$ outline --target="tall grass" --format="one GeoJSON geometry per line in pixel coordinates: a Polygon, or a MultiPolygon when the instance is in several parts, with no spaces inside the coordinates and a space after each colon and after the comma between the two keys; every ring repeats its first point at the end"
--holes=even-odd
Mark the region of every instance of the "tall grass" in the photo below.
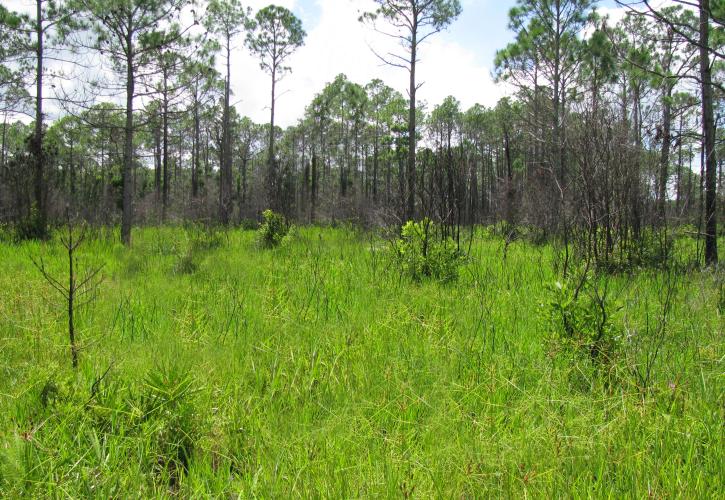
{"type": "Polygon", "coordinates": [[[57,242],[0,246],[0,496],[79,497],[213,496],[323,497],[650,496],[718,497],[724,491],[722,278],[709,271],[681,274],[663,338],[645,338],[661,307],[662,271],[608,277],[615,324],[621,333],[621,351],[605,376],[573,351],[557,348],[549,311],[553,285],[562,278],[553,271],[553,248],[517,242],[510,245],[480,230],[455,283],[413,282],[401,275],[382,240],[346,229],[303,228],[281,247],[267,251],[256,244],[254,231],[232,231],[219,235],[178,228],[138,229],[132,250],[119,246],[114,234],[100,234],[81,249],[80,261],[107,263],[98,298],[79,311],[80,369],[74,372],[68,358],[63,307],[28,258],[42,253],[58,273],[64,272],[57,242]],[[659,346],[649,385],[644,391],[633,372],[655,345],[659,346]]]}

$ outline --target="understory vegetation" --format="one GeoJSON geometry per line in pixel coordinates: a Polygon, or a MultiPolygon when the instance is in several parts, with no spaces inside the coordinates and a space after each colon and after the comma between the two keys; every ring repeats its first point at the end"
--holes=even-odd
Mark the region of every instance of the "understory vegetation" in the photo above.
{"type": "Polygon", "coordinates": [[[32,263],[42,257],[46,274],[67,281],[67,254],[57,233],[47,243],[0,241],[0,496],[7,497],[363,497],[666,497],[713,498],[722,495],[724,471],[723,271],[701,270],[677,259],[691,254],[696,241],[684,235],[673,236],[668,262],[657,268],[602,269],[577,259],[564,260],[561,244],[531,242],[522,228],[514,240],[494,228],[477,227],[457,245],[446,239],[428,239],[428,223],[410,223],[393,239],[349,227],[301,227],[284,237],[275,230],[287,222],[269,218],[261,230],[219,230],[193,226],[138,229],[133,248],[121,246],[116,229],[89,230],[77,253],[78,272],[102,267],[103,280],[74,311],[79,367],[73,370],[69,353],[65,304],[32,263]],[[277,243],[260,245],[266,234],[277,243]]]}

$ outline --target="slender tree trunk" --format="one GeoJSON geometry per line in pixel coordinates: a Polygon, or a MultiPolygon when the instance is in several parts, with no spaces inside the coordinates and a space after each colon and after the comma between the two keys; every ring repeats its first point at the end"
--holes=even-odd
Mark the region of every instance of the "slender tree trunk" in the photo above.
{"type": "Polygon", "coordinates": [[[705,212],[705,261],[707,265],[716,265],[718,261],[717,240],[717,212],[716,208],[717,198],[717,162],[715,146],[716,141],[713,102],[712,73],[710,64],[709,43],[709,24],[710,0],[700,0],[699,12],[700,18],[700,70],[702,93],[703,130],[705,153],[705,189],[706,193],[705,212]]]}
{"type": "Polygon", "coordinates": [[[509,135],[508,127],[504,124],[504,145],[506,164],[506,221],[512,229],[515,223],[514,208],[515,189],[513,183],[513,168],[509,135]]]}
{"type": "Polygon", "coordinates": [[[155,190],[157,206],[160,201],[161,203],[162,181],[162,151],[161,130],[158,123],[160,117],[157,109],[154,130],[154,152],[155,174],[155,190]]]}
{"type": "Polygon", "coordinates": [[[688,172],[688,177],[686,194],[685,199],[685,205],[684,209],[687,216],[691,216],[692,197],[693,181],[693,161],[694,157],[692,149],[692,144],[690,144],[688,153],[690,158],[688,172]]]}
{"type": "Polygon", "coordinates": [[[243,206],[246,206],[248,199],[248,166],[249,158],[246,154],[242,160],[242,199],[241,201],[243,206]]]}
{"type": "Polygon", "coordinates": [[[74,142],[72,134],[70,138],[69,165],[69,185],[70,191],[71,205],[73,205],[74,200],[76,192],[76,177],[74,153],[74,142]]]}
{"type": "Polygon", "coordinates": [[[386,203],[389,207],[391,199],[392,170],[392,166],[389,157],[386,161],[386,203]]]}
{"type": "Polygon", "coordinates": [[[311,183],[311,193],[310,216],[310,223],[314,223],[316,215],[316,211],[318,191],[318,162],[317,155],[313,154],[312,160],[311,183]]]}
{"type": "Polygon", "coordinates": [[[133,144],[134,128],[133,103],[135,87],[133,42],[132,37],[133,32],[132,27],[133,17],[130,11],[127,18],[126,50],[127,62],[126,89],[126,117],[124,131],[125,138],[124,147],[123,178],[123,203],[121,233],[121,242],[127,246],[131,246],[131,232],[133,212],[133,160],[133,144]]]}
{"type": "Polygon", "coordinates": [[[659,225],[664,226],[666,222],[666,214],[667,186],[669,170],[671,143],[671,119],[672,111],[671,101],[672,87],[669,82],[665,82],[666,88],[662,101],[663,109],[662,138],[662,145],[660,163],[660,169],[658,191],[658,218],[659,225]]]}
{"type": "Polygon", "coordinates": [[[268,173],[267,186],[270,205],[276,209],[279,205],[277,184],[278,184],[276,164],[275,163],[275,134],[274,129],[275,123],[275,109],[276,75],[276,63],[273,62],[272,67],[271,103],[270,110],[270,125],[268,141],[268,173]]]}
{"type": "Polygon", "coordinates": [[[0,175],[5,176],[6,163],[7,133],[7,113],[4,114],[2,129],[2,135],[0,151],[0,175]]]}
{"type": "Polygon", "coordinates": [[[379,157],[379,130],[377,120],[376,124],[374,140],[373,163],[373,169],[372,190],[373,202],[374,206],[377,206],[378,198],[378,179],[379,157]]]}
{"type": "Polygon", "coordinates": [[[47,213],[45,190],[45,168],[43,154],[43,84],[44,62],[44,33],[42,21],[42,0],[36,0],[36,22],[35,29],[37,38],[36,43],[36,111],[33,146],[34,162],[34,200],[37,212],[36,229],[41,237],[46,237],[47,213]]]}
{"type": "Polygon", "coordinates": [[[417,20],[414,22],[411,34],[410,83],[409,93],[410,101],[409,105],[408,132],[409,136],[408,141],[407,184],[407,189],[406,218],[410,220],[415,218],[416,167],[416,147],[417,143],[416,130],[416,93],[417,89],[416,80],[417,44],[417,20]]]}
{"type": "Polygon", "coordinates": [[[560,0],[555,0],[556,13],[555,42],[555,50],[553,84],[553,138],[554,154],[556,166],[556,175],[562,187],[565,182],[564,177],[565,173],[562,158],[561,131],[561,78],[560,69],[561,65],[560,48],[561,41],[560,10],[560,0]]]}
{"type": "Polygon", "coordinates": [[[682,192],[682,178],[683,156],[683,133],[684,112],[681,111],[678,132],[678,142],[677,147],[678,151],[677,168],[676,201],[676,213],[679,218],[681,204],[682,192]]]}
{"type": "Polygon", "coordinates": [[[231,138],[230,123],[230,44],[231,42],[229,34],[226,41],[226,75],[224,95],[224,102],[221,149],[220,168],[219,199],[219,217],[222,224],[226,225],[229,223],[230,211],[230,203],[232,186],[231,163],[231,151],[230,142],[231,138]]]}
{"type": "MultiPolygon", "coordinates": [[[[106,141],[102,139],[101,142],[101,152],[100,156],[101,160],[102,186],[102,190],[101,211],[102,209],[104,223],[108,225],[110,213],[108,200],[109,184],[105,160],[106,158],[106,150],[105,152],[106,141]]],[[[109,150],[110,148],[110,138],[111,132],[109,127],[108,134],[109,150]]],[[[105,118],[104,123],[105,125],[105,118]]]]}
{"type": "Polygon", "coordinates": [[[198,99],[195,99],[194,104],[194,128],[192,170],[192,198],[197,199],[199,192],[199,185],[198,178],[201,167],[200,142],[201,142],[200,135],[200,127],[199,104],[198,99]]]}
{"type": "Polygon", "coordinates": [[[74,369],[78,367],[78,351],[75,339],[74,320],[74,305],[76,286],[76,281],[74,271],[74,263],[73,259],[74,245],[72,231],[69,230],[68,252],[69,266],[69,276],[68,301],[68,327],[72,361],[72,365],[74,369]]]}
{"type": "Polygon", "coordinates": [[[206,139],[205,143],[204,166],[204,194],[206,195],[208,191],[208,186],[210,174],[210,164],[209,160],[210,156],[210,142],[211,140],[208,127],[205,130],[206,139]]]}
{"type": "Polygon", "coordinates": [[[169,200],[170,186],[169,157],[168,111],[168,92],[167,81],[168,77],[166,64],[164,60],[163,65],[162,86],[163,84],[162,95],[162,104],[163,108],[162,113],[162,141],[163,153],[162,160],[163,178],[162,201],[162,222],[166,221],[169,200]]]}

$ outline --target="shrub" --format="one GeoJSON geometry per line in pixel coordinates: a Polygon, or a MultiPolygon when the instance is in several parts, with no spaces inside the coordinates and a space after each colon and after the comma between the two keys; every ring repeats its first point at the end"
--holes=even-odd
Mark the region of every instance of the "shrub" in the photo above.
{"type": "Polygon", "coordinates": [[[611,364],[617,353],[621,338],[621,330],[613,321],[613,317],[621,308],[614,305],[608,295],[608,280],[601,286],[590,282],[590,278],[586,273],[577,280],[563,283],[559,281],[549,288],[550,298],[548,305],[548,316],[551,338],[556,347],[591,361],[594,366],[601,367],[611,364]]]}
{"type": "Polygon", "coordinates": [[[263,247],[268,248],[273,248],[279,246],[289,231],[289,224],[284,216],[269,209],[263,211],[263,220],[258,230],[258,240],[263,247]]]}
{"type": "Polygon", "coordinates": [[[447,282],[457,279],[461,256],[451,238],[440,236],[439,228],[428,218],[424,218],[421,222],[409,221],[402,227],[400,238],[393,243],[394,254],[404,274],[417,281],[427,278],[432,278],[447,282]]]}

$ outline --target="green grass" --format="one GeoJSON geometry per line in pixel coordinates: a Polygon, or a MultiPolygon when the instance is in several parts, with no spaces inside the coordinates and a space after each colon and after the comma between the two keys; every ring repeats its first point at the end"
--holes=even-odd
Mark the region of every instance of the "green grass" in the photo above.
{"type": "Polygon", "coordinates": [[[63,256],[59,243],[0,244],[0,497],[136,497],[180,495],[186,497],[543,497],[722,497],[725,476],[722,281],[711,270],[681,275],[663,339],[645,333],[656,323],[664,288],[663,272],[649,271],[611,277],[612,323],[621,335],[618,357],[602,367],[556,342],[548,312],[554,283],[562,278],[553,271],[553,249],[515,242],[503,257],[504,242],[481,231],[456,283],[407,281],[388,258],[386,243],[353,230],[305,228],[280,249],[264,250],[255,245],[255,232],[233,231],[212,237],[179,228],[136,229],[132,250],[118,246],[115,234],[101,234],[84,244],[79,262],[87,266],[103,262],[105,278],[94,301],[80,310],[77,322],[82,349],[79,370],[71,369],[63,302],[32,265],[29,257],[43,254],[55,274],[63,277],[63,256]],[[630,372],[658,348],[650,385],[645,391],[630,372]]]}

